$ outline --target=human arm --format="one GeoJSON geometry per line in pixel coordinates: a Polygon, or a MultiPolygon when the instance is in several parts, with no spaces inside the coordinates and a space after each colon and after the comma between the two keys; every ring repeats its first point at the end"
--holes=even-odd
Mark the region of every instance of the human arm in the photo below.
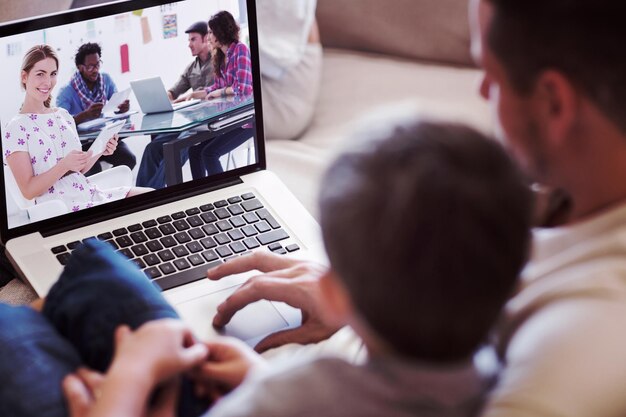
{"type": "Polygon", "coordinates": [[[79,124],[85,121],[90,120],[97,118],[101,115],[104,103],[93,103],[90,107],[83,111],[73,116],[76,124],[79,124]]]}
{"type": "Polygon", "coordinates": [[[125,100],[125,101],[121,103],[118,107],[118,113],[124,113],[128,112],[129,108],[129,100],[125,100]]]}
{"type": "Polygon", "coordinates": [[[181,96],[177,99],[175,100],[175,104],[176,103],[193,99],[199,99],[203,100],[208,98],[208,93],[207,95],[206,89],[202,88],[201,89],[195,90],[191,92],[181,96]]]}
{"type": "MultiPolygon", "coordinates": [[[[178,320],[166,319],[147,323],[134,332],[123,326],[116,330],[116,352],[111,366],[97,386],[86,379],[83,371],[83,386],[79,382],[81,375],[69,376],[64,382],[66,397],[70,403],[70,409],[76,412],[72,417],[143,416],[147,410],[149,397],[157,385],[164,388],[160,395],[171,398],[176,393],[172,386],[175,377],[204,361],[207,355],[206,346],[195,342],[189,330],[178,320]],[[98,390],[89,389],[90,385],[98,390]]],[[[174,401],[166,401],[170,405],[169,411],[173,413],[174,401]]]]}
{"type": "Polygon", "coordinates": [[[191,88],[191,84],[188,75],[193,65],[193,62],[187,66],[174,85],[167,91],[169,99],[172,101],[177,99],[180,95],[186,92],[191,88]]]}
{"type": "Polygon", "coordinates": [[[28,152],[14,152],[6,158],[8,164],[11,170],[22,195],[29,200],[42,195],[46,192],[62,177],[69,172],[81,172],[88,164],[91,157],[91,153],[75,150],[73,150],[49,170],[39,175],[35,175],[32,168],[31,157],[28,152]]]}
{"type": "Polygon", "coordinates": [[[250,279],[218,306],[217,313],[213,320],[213,325],[218,328],[224,327],[231,319],[235,313],[249,304],[264,299],[284,302],[295,308],[301,309],[302,315],[302,325],[298,328],[279,331],[266,337],[255,346],[255,351],[260,352],[289,343],[314,343],[327,339],[339,330],[339,326],[327,320],[323,313],[319,280],[328,268],[319,264],[291,259],[264,251],[257,251],[250,255],[238,257],[207,271],[208,279],[217,280],[230,275],[255,270],[263,273],[250,279]]]}

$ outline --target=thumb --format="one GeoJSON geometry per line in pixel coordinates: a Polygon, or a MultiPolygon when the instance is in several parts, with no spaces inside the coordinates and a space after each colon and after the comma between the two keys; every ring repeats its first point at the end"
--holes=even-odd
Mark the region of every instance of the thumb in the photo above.
{"type": "Polygon", "coordinates": [[[184,349],[181,356],[182,364],[187,367],[191,367],[201,363],[208,357],[208,350],[207,346],[202,343],[197,343],[184,349]]]}
{"type": "Polygon", "coordinates": [[[258,353],[262,353],[270,349],[291,343],[307,344],[310,340],[308,334],[309,330],[305,327],[300,326],[296,328],[279,331],[269,335],[260,341],[253,349],[258,353]]]}
{"type": "Polygon", "coordinates": [[[63,391],[68,405],[70,417],[86,417],[90,409],[91,403],[90,395],[87,388],[78,377],[71,374],[65,377],[62,383],[63,391]]]}
{"type": "Polygon", "coordinates": [[[131,335],[131,330],[129,326],[125,325],[121,325],[116,328],[114,336],[115,342],[115,348],[117,349],[120,345],[126,338],[130,333],[131,335]]]}

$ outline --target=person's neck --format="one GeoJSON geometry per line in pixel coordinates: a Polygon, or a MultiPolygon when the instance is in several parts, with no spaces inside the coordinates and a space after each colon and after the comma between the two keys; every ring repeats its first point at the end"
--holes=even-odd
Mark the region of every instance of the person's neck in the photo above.
{"type": "Polygon", "coordinates": [[[45,106],[43,102],[39,101],[26,97],[26,98],[21,108],[20,113],[30,113],[41,114],[49,112],[51,110],[45,106]]]}
{"type": "Polygon", "coordinates": [[[227,55],[228,49],[229,49],[231,45],[230,44],[228,45],[224,45],[220,47],[222,48],[220,48],[224,54],[225,55],[227,55]]]}
{"type": "Polygon", "coordinates": [[[626,202],[626,181],[622,181],[626,176],[626,134],[622,134],[615,126],[609,123],[595,124],[593,129],[581,127],[582,135],[586,134],[586,139],[578,142],[579,147],[574,153],[563,155],[562,171],[564,180],[561,187],[568,192],[571,198],[572,206],[566,223],[571,224],[602,213],[611,208],[626,202]]]}
{"type": "Polygon", "coordinates": [[[361,338],[366,349],[367,349],[368,357],[378,359],[394,355],[394,349],[385,341],[381,338],[366,324],[358,317],[355,316],[349,319],[348,323],[357,335],[361,338]]]}
{"type": "Polygon", "coordinates": [[[89,90],[93,90],[96,84],[96,82],[95,81],[91,81],[87,79],[81,75],[82,78],[89,90]]]}
{"type": "Polygon", "coordinates": [[[209,58],[210,50],[207,48],[206,50],[202,50],[197,56],[201,63],[206,63],[209,58]]]}

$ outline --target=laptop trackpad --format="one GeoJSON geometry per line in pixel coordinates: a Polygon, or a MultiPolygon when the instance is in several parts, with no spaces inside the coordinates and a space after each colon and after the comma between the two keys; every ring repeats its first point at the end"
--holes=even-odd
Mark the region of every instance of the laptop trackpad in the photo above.
{"type": "MultiPolygon", "coordinates": [[[[227,326],[219,334],[236,337],[253,346],[264,337],[269,334],[288,327],[288,323],[270,302],[263,300],[249,305],[235,314],[227,326]]],[[[227,289],[187,301],[177,305],[176,308],[183,319],[189,324],[196,335],[204,340],[219,333],[212,327],[212,319],[216,313],[217,306],[227,298],[238,286],[227,289]]]]}

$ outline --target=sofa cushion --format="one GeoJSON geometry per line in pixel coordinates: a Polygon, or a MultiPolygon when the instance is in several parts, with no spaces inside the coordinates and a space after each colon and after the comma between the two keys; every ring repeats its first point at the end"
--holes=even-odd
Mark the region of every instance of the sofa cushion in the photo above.
{"type": "Polygon", "coordinates": [[[492,132],[493,127],[487,102],[478,95],[478,83],[481,73],[473,68],[462,68],[395,58],[391,56],[327,48],[324,53],[324,62],[322,74],[322,87],[312,123],[305,133],[296,141],[270,140],[266,145],[269,168],[277,174],[312,214],[317,217],[317,192],[320,178],[329,161],[341,150],[353,146],[352,141],[359,140],[351,134],[365,123],[371,123],[373,118],[383,121],[401,111],[410,111],[417,114],[465,123],[487,133],[492,132]]]}
{"type": "Polygon", "coordinates": [[[450,63],[467,66],[472,66],[469,50],[469,27],[467,19],[467,0],[318,0],[317,15],[322,41],[325,46],[381,53],[416,59],[450,63]]]}

